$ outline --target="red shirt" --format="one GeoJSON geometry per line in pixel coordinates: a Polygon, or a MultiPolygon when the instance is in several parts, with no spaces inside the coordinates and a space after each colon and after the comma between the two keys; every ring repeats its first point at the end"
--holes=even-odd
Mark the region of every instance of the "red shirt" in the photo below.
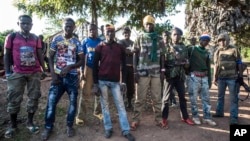
{"type": "Polygon", "coordinates": [[[37,51],[37,49],[41,49],[42,48],[41,44],[41,40],[36,36],[34,34],[30,34],[29,38],[26,39],[18,33],[16,33],[16,35],[14,39],[12,45],[12,49],[11,46],[11,38],[12,34],[9,34],[6,38],[4,47],[8,49],[12,50],[13,62],[13,71],[19,73],[23,73],[27,74],[37,72],[41,72],[41,66],[38,60],[37,51]]]}

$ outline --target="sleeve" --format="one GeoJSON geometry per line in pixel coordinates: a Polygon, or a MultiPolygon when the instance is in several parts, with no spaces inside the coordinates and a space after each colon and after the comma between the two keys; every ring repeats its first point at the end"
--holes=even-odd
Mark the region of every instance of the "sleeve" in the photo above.
{"type": "Polygon", "coordinates": [[[99,63],[101,56],[101,52],[100,51],[101,45],[98,45],[95,50],[95,53],[93,63],[93,78],[94,84],[98,84],[98,77],[99,67],[99,63]]]}
{"type": "Polygon", "coordinates": [[[219,49],[217,49],[214,53],[214,58],[213,56],[214,64],[217,64],[218,62],[218,58],[217,60],[219,53],[219,49]]]}
{"type": "Polygon", "coordinates": [[[8,34],[5,39],[4,48],[11,49],[11,34],[8,34]]]}
{"type": "Polygon", "coordinates": [[[82,54],[83,52],[83,50],[81,44],[79,40],[78,39],[76,44],[77,46],[77,54],[82,54]]]}
{"type": "Polygon", "coordinates": [[[50,46],[50,50],[55,51],[57,50],[57,46],[58,36],[57,36],[53,38],[50,46]]]}
{"type": "Polygon", "coordinates": [[[36,37],[37,44],[36,48],[41,49],[42,49],[42,42],[40,38],[36,37]]]}
{"type": "Polygon", "coordinates": [[[133,45],[133,49],[135,52],[134,58],[135,56],[134,61],[134,69],[136,69],[137,64],[138,66],[140,51],[140,36],[138,37],[137,38],[134,43],[133,45]]]}
{"type": "Polygon", "coordinates": [[[241,63],[241,56],[240,52],[238,48],[235,48],[235,50],[236,62],[240,61],[241,63]]]}
{"type": "Polygon", "coordinates": [[[86,55],[87,54],[87,50],[86,43],[87,45],[86,39],[83,39],[81,45],[82,43],[82,49],[84,54],[86,55]]]}

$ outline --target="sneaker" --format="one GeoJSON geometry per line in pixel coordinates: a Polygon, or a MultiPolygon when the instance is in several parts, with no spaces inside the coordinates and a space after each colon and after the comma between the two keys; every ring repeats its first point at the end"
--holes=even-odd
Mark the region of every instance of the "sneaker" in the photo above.
{"type": "Polygon", "coordinates": [[[38,134],[39,132],[39,127],[34,125],[26,125],[26,127],[30,132],[30,133],[34,134],[38,134]]]}
{"type": "Polygon", "coordinates": [[[74,133],[74,128],[72,127],[67,126],[67,133],[68,137],[73,137],[75,132],[74,133]]]}
{"type": "Polygon", "coordinates": [[[51,133],[51,129],[49,129],[45,128],[43,132],[42,131],[41,139],[44,141],[48,140],[49,137],[51,133]]]}
{"type": "Polygon", "coordinates": [[[130,133],[126,134],[123,136],[129,140],[127,141],[135,141],[135,140],[134,136],[130,133]]]}
{"type": "Polygon", "coordinates": [[[223,115],[217,114],[213,114],[212,117],[216,118],[220,118],[225,116],[223,115]]]}
{"type": "Polygon", "coordinates": [[[183,119],[181,120],[189,125],[194,125],[194,123],[191,119],[187,118],[189,119],[184,120],[186,119],[183,119]]]}
{"type": "Polygon", "coordinates": [[[15,128],[9,127],[6,131],[4,135],[5,138],[13,138],[14,134],[17,130],[17,128],[15,128]]]}
{"type": "Polygon", "coordinates": [[[216,122],[215,122],[211,119],[203,119],[203,123],[207,124],[211,126],[216,126],[217,125],[216,122]]]}
{"type": "Polygon", "coordinates": [[[197,117],[193,117],[192,119],[194,123],[194,124],[199,125],[201,124],[201,122],[199,118],[197,117]]]}
{"type": "Polygon", "coordinates": [[[106,130],[105,133],[105,137],[107,138],[111,138],[113,131],[111,130],[106,130]]]}

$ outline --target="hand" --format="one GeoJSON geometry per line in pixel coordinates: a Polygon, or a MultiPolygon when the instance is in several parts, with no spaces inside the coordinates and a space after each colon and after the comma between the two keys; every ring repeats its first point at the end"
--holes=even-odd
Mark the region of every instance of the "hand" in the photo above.
{"type": "Polygon", "coordinates": [[[134,73],[134,78],[136,84],[137,82],[138,84],[139,80],[140,77],[138,73],[134,73]]]}
{"type": "Polygon", "coordinates": [[[60,73],[61,78],[62,77],[65,77],[67,74],[67,72],[68,74],[71,69],[71,67],[69,65],[63,68],[62,69],[60,73]]]}
{"type": "Polygon", "coordinates": [[[48,75],[44,72],[42,72],[40,79],[40,80],[44,80],[47,76],[48,75]]]}
{"type": "Polygon", "coordinates": [[[54,85],[56,85],[60,84],[60,81],[58,77],[59,77],[58,74],[54,73],[52,73],[51,77],[52,75],[52,82],[50,82],[54,85]]]}
{"type": "Polygon", "coordinates": [[[127,89],[127,87],[125,83],[120,83],[120,89],[122,94],[125,95],[126,95],[127,89]]]}
{"type": "Polygon", "coordinates": [[[97,96],[99,97],[101,94],[100,88],[99,88],[98,84],[94,84],[92,89],[92,93],[97,96]]]}

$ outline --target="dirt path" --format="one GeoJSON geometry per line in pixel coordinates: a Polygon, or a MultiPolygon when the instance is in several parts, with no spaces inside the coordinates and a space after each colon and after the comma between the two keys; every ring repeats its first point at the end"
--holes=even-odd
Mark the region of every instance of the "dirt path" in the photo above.
{"type": "MultiPolygon", "coordinates": [[[[229,97],[227,91],[225,101],[225,118],[219,118],[213,119],[219,124],[215,127],[213,127],[203,124],[199,126],[190,126],[181,122],[180,111],[178,107],[170,109],[169,124],[170,128],[167,130],[163,130],[158,127],[154,125],[153,119],[152,110],[148,104],[143,115],[143,119],[140,126],[137,131],[130,132],[135,136],[137,141],[229,141],[229,97]]],[[[67,107],[68,103],[68,98],[66,93],[62,98],[58,105],[56,119],[55,128],[53,133],[49,140],[52,141],[126,141],[125,137],[122,137],[119,125],[118,119],[115,108],[111,106],[113,124],[114,128],[114,133],[111,139],[106,139],[104,136],[104,132],[102,122],[97,119],[90,114],[87,114],[86,118],[86,122],[84,126],[75,126],[76,131],[76,135],[72,138],[68,138],[65,132],[66,128],[65,124],[67,107]]],[[[8,140],[3,138],[2,134],[7,126],[6,122],[8,119],[8,115],[6,112],[6,82],[0,81],[0,127],[0,141],[6,141],[8,140]]],[[[36,115],[36,122],[43,130],[44,119],[44,111],[46,104],[47,97],[47,93],[50,83],[49,77],[42,82],[42,97],[40,100],[39,110],[36,115]]],[[[243,102],[239,102],[239,124],[250,124],[250,99],[243,102]]],[[[24,123],[19,124],[19,131],[16,135],[14,139],[9,139],[8,141],[35,141],[40,140],[40,134],[34,135],[30,135],[24,127],[24,123]]],[[[217,89],[214,85],[211,90],[211,98],[212,112],[213,114],[215,109],[217,98],[217,89]]],[[[19,118],[26,117],[25,106],[25,98],[22,106],[22,110],[20,114],[19,118]]],[[[189,99],[187,94],[186,96],[188,103],[188,107],[189,115],[191,114],[190,109],[190,104],[189,99]]],[[[200,115],[202,116],[202,106],[199,99],[199,105],[200,115]]],[[[132,112],[128,112],[129,120],[130,120],[132,112]]],[[[248,93],[242,92],[241,96],[242,95],[246,95],[248,93]]]]}

